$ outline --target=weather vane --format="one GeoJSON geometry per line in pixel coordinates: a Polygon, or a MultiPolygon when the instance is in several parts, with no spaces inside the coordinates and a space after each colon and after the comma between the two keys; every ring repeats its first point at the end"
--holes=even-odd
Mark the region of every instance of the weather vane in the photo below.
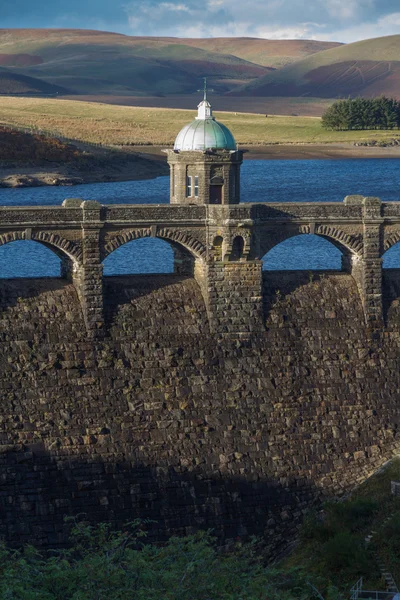
{"type": "Polygon", "coordinates": [[[207,99],[207,92],[214,92],[214,89],[208,88],[207,85],[207,77],[204,77],[204,85],[203,89],[196,90],[199,92],[203,92],[204,94],[204,101],[208,100],[207,99]]]}

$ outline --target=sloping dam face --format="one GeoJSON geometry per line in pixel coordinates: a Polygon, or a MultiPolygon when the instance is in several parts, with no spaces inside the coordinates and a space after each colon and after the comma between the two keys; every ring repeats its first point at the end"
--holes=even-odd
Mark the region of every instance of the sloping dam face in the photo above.
{"type": "Polygon", "coordinates": [[[175,276],[112,277],[106,280],[106,309],[108,336],[100,343],[88,342],[75,288],[61,280],[12,280],[0,282],[0,383],[1,395],[0,418],[0,536],[12,544],[28,542],[51,547],[65,543],[65,515],[86,513],[91,520],[111,520],[118,526],[137,517],[153,519],[149,539],[164,539],[171,534],[185,534],[200,528],[211,528],[223,539],[250,534],[265,535],[274,554],[293,538],[303,512],[318,495],[335,496],[357,485],[398,451],[400,347],[400,275],[396,272],[385,273],[387,327],[378,340],[368,340],[359,293],[352,277],[345,274],[274,273],[264,277],[265,329],[248,340],[232,340],[211,336],[201,292],[194,280],[175,276]]]}

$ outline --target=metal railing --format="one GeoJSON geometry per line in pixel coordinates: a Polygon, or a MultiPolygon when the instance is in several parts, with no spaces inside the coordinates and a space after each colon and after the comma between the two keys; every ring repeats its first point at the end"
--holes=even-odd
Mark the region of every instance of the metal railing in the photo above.
{"type": "Polygon", "coordinates": [[[351,588],[350,592],[351,592],[350,600],[395,600],[400,599],[400,594],[394,592],[374,591],[362,590],[363,578],[360,578],[355,585],[351,588]]]}
{"type": "Polygon", "coordinates": [[[399,594],[395,592],[372,591],[367,591],[363,590],[356,596],[356,600],[392,600],[400,598],[399,594]]]}

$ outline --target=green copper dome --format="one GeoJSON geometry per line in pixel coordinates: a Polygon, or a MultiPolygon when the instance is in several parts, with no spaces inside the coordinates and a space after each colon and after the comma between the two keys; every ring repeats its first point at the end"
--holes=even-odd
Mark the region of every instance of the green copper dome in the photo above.
{"type": "Polygon", "coordinates": [[[228,128],[224,125],[216,121],[212,115],[211,104],[205,99],[198,105],[198,117],[182,129],[178,135],[175,142],[174,149],[178,151],[203,151],[209,149],[223,149],[233,151],[237,149],[236,141],[228,128]]]}

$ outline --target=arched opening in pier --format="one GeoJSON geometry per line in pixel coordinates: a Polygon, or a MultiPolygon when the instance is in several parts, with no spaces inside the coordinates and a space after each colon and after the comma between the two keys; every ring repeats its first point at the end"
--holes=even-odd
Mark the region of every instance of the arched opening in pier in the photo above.
{"type": "Polygon", "coordinates": [[[242,259],[245,243],[243,237],[239,236],[236,236],[233,241],[232,243],[232,247],[231,260],[236,261],[242,259]]]}
{"type": "Polygon", "coordinates": [[[61,277],[61,260],[54,251],[50,250],[42,244],[37,242],[25,240],[16,240],[0,246],[0,279],[61,277]]]}
{"type": "Polygon", "coordinates": [[[312,234],[301,234],[289,238],[271,248],[262,258],[264,271],[273,271],[286,270],[303,271],[326,270],[342,270],[342,253],[334,244],[320,236],[312,234]]]}
{"type": "Polygon", "coordinates": [[[223,244],[223,240],[222,236],[216,236],[214,239],[213,243],[213,247],[214,255],[215,260],[220,261],[222,260],[223,244]]]}

